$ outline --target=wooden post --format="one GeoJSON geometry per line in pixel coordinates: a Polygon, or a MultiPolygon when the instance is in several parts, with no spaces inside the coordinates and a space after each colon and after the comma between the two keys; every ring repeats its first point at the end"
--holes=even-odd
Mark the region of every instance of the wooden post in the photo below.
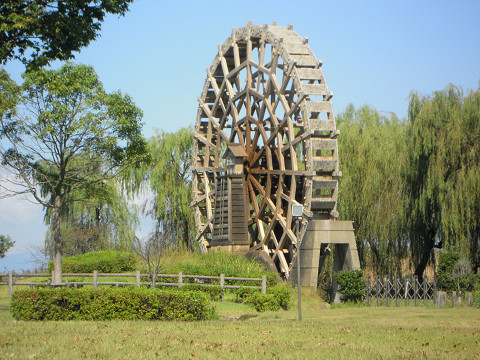
{"type": "Polygon", "coordinates": [[[183,285],[183,273],[181,272],[179,272],[178,277],[178,288],[181,288],[183,285]]]}
{"type": "Polygon", "coordinates": [[[423,302],[425,306],[427,302],[428,281],[428,277],[425,275],[423,278],[423,302]]]}
{"type": "Polygon", "coordinates": [[[380,277],[378,274],[376,277],[376,305],[379,306],[381,305],[381,296],[380,292],[381,290],[380,285],[381,287],[380,277]]]}
{"type": "Polygon", "coordinates": [[[266,294],[267,280],[267,279],[266,275],[263,275],[262,278],[262,287],[261,292],[262,294],[266,294]]]}
{"type": "Polygon", "coordinates": [[[370,302],[371,286],[371,276],[369,275],[367,276],[366,291],[366,298],[367,306],[370,306],[370,302]]]}
{"type": "Polygon", "coordinates": [[[140,275],[140,271],[137,270],[136,273],[136,287],[139,288],[140,286],[140,282],[141,278],[140,275]]]}
{"type": "Polygon", "coordinates": [[[8,274],[8,280],[9,292],[9,296],[11,296],[13,292],[13,271],[9,271],[8,274]]]}
{"type": "Polygon", "coordinates": [[[413,275],[413,302],[414,306],[417,306],[418,288],[418,275],[413,275]]]}
{"type": "Polygon", "coordinates": [[[390,283],[390,278],[387,274],[386,279],[386,298],[386,306],[389,307],[390,307],[390,290],[391,292],[390,283]]]}
{"type": "Polygon", "coordinates": [[[456,304],[456,297],[457,299],[456,291],[452,291],[452,307],[454,308],[456,304]]]}
{"type": "Polygon", "coordinates": [[[400,279],[398,275],[396,275],[395,278],[395,303],[396,307],[399,307],[399,287],[400,279]]]}
{"type": "Polygon", "coordinates": [[[222,289],[222,296],[221,301],[224,301],[224,297],[225,291],[224,287],[225,285],[225,276],[222,272],[222,274],[220,274],[220,286],[222,289]]]}
{"type": "Polygon", "coordinates": [[[472,294],[471,292],[467,292],[466,294],[466,298],[467,306],[470,307],[472,306],[472,294]]]}
{"type": "Polygon", "coordinates": [[[442,308],[444,308],[446,303],[446,292],[442,291],[436,291],[436,297],[435,295],[436,302],[436,306],[442,308]]]}
{"type": "Polygon", "coordinates": [[[54,276],[54,271],[52,271],[51,274],[51,282],[49,283],[54,284],[55,274],[54,276]]]}
{"type": "Polygon", "coordinates": [[[405,300],[405,306],[408,306],[408,302],[409,290],[408,285],[409,287],[409,282],[407,278],[404,278],[404,284],[405,300]]]}
{"type": "Polygon", "coordinates": [[[98,289],[98,272],[99,271],[95,270],[93,272],[93,285],[94,289],[98,289]]]}

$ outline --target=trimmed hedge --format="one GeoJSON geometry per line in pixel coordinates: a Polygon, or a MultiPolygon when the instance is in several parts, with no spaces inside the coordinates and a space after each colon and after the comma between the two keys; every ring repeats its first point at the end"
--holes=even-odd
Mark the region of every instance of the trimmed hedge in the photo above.
{"type": "Polygon", "coordinates": [[[275,311],[281,309],[288,310],[291,300],[291,296],[290,287],[283,285],[279,285],[273,287],[267,288],[267,294],[261,294],[257,289],[241,287],[236,292],[236,302],[241,303],[247,303],[251,305],[259,312],[263,312],[268,310],[275,311]]]}
{"type": "MultiPolygon", "coordinates": [[[[63,258],[62,267],[62,271],[65,273],[91,273],[95,270],[101,273],[118,273],[134,271],[136,270],[136,255],[130,252],[109,251],[102,251],[94,252],[63,258]]],[[[48,270],[53,271],[53,261],[49,261],[48,270]]]]}
{"type": "Polygon", "coordinates": [[[85,288],[81,289],[61,288],[40,288],[32,290],[17,290],[12,294],[10,310],[15,320],[110,320],[114,319],[129,320],[200,320],[216,318],[215,309],[210,303],[208,295],[195,291],[182,291],[139,288],[105,288],[99,289],[85,288]]]}
{"type": "Polygon", "coordinates": [[[211,301],[219,301],[222,299],[223,295],[223,289],[219,286],[204,286],[197,284],[185,284],[181,287],[176,289],[183,291],[196,291],[201,292],[207,294],[210,298],[211,301]]]}
{"type": "Polygon", "coordinates": [[[254,295],[259,294],[259,290],[254,288],[240,287],[240,288],[236,290],[236,302],[239,303],[250,303],[250,300],[254,295]]]}
{"type": "Polygon", "coordinates": [[[280,305],[275,295],[273,294],[256,294],[249,299],[251,303],[255,308],[257,312],[264,312],[268,310],[273,311],[277,311],[280,309],[280,305]]]}

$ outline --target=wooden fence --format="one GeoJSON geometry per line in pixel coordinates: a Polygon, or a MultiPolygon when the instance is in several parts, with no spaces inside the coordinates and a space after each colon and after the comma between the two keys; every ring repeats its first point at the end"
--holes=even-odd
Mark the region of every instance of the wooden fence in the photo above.
{"type": "Polygon", "coordinates": [[[411,301],[416,306],[423,303],[424,306],[429,302],[435,303],[437,294],[436,277],[433,280],[433,282],[428,282],[427,276],[424,276],[423,281],[419,280],[418,276],[414,276],[406,277],[402,279],[398,276],[391,278],[387,276],[384,278],[380,276],[376,276],[373,283],[371,276],[367,276],[366,293],[366,302],[369,306],[375,303],[377,307],[384,305],[389,306],[393,303],[396,307],[403,303],[408,306],[411,301]]]}
{"type": "Polygon", "coordinates": [[[227,289],[237,289],[241,287],[246,287],[260,289],[263,295],[266,293],[267,280],[265,275],[260,278],[249,278],[227,277],[223,274],[219,276],[209,276],[187,275],[180,272],[177,274],[159,274],[154,285],[151,281],[147,282],[141,282],[142,278],[150,278],[150,274],[141,274],[140,271],[128,274],[124,273],[119,274],[99,273],[95,270],[93,273],[71,274],[64,274],[61,276],[67,278],[78,277],[92,277],[92,282],[78,281],[66,281],[59,285],[52,285],[53,273],[49,274],[19,274],[11,271],[7,274],[0,274],[1,279],[8,277],[8,281],[0,282],[0,285],[9,285],[9,296],[13,293],[13,285],[31,286],[30,287],[38,286],[57,287],[59,286],[72,287],[76,288],[81,285],[90,285],[97,289],[99,285],[122,286],[133,285],[137,287],[144,286],[149,286],[151,287],[160,286],[181,287],[188,284],[196,284],[202,286],[220,286],[224,292],[227,289]],[[135,278],[135,282],[107,281],[99,281],[99,277],[114,277],[135,278]],[[27,281],[18,282],[17,279],[37,278],[42,277],[49,278],[48,282],[25,282],[27,281]],[[238,281],[262,283],[260,286],[250,286],[231,284],[238,281]],[[176,279],[175,281],[169,282],[160,282],[161,279],[176,279]],[[211,284],[213,282],[218,284],[211,284]]]}
{"type": "Polygon", "coordinates": [[[403,303],[406,307],[412,302],[414,306],[432,304],[438,307],[445,307],[446,305],[454,307],[462,304],[462,298],[466,306],[473,306],[472,292],[457,293],[455,290],[449,293],[437,289],[436,276],[432,282],[428,282],[428,277],[424,276],[422,283],[417,276],[408,276],[402,279],[398,275],[395,278],[376,276],[374,283],[371,276],[368,275],[366,285],[366,304],[369,306],[373,304],[377,306],[387,305],[387,307],[392,305],[399,306],[403,303]]]}

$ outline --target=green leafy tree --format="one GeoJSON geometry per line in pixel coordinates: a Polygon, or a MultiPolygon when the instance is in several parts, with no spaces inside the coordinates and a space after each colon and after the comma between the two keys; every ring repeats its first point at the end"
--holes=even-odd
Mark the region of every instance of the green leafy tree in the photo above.
{"type": "Polygon", "coordinates": [[[342,172],[339,188],[339,212],[342,219],[353,220],[356,232],[357,246],[362,264],[372,266],[377,273],[395,274],[400,270],[401,260],[407,257],[407,243],[405,227],[405,201],[403,180],[401,174],[406,159],[405,126],[394,114],[385,115],[368,106],[356,109],[350,104],[345,111],[337,116],[337,126],[341,133],[339,140],[340,165],[342,172]]]}
{"type": "Polygon", "coordinates": [[[366,291],[366,282],[363,276],[363,272],[360,270],[346,270],[338,272],[335,276],[335,280],[340,286],[341,298],[342,302],[347,302],[351,301],[356,303],[361,301],[364,299],[366,291]]]}
{"type": "Polygon", "coordinates": [[[0,235],[0,258],[4,258],[7,251],[13,246],[15,242],[12,240],[10,236],[6,235],[0,235]]]}
{"type": "Polygon", "coordinates": [[[2,0],[0,7],[0,54],[0,63],[5,64],[8,60],[17,59],[33,68],[44,66],[54,59],[63,60],[73,59],[72,53],[77,51],[86,46],[97,37],[106,14],[125,15],[132,0],[55,1],[47,0],[2,0]]]}
{"type": "MultiPolygon", "coordinates": [[[[99,250],[125,250],[131,247],[135,238],[135,231],[138,225],[138,219],[136,207],[130,203],[122,190],[121,185],[117,179],[107,179],[96,192],[89,193],[82,189],[83,193],[68,194],[70,198],[85,198],[82,202],[74,202],[65,201],[62,206],[61,215],[63,220],[61,232],[62,232],[64,255],[69,256],[77,255],[99,250]]],[[[53,259],[53,233],[50,229],[47,233],[45,241],[45,248],[53,259]]],[[[47,224],[52,225],[52,209],[47,208],[45,220],[47,224]]]]}
{"type": "MultiPolygon", "coordinates": [[[[114,178],[127,167],[135,165],[148,159],[147,145],[141,133],[141,121],[142,113],[129,96],[123,95],[119,92],[106,93],[95,71],[89,66],[67,63],[58,70],[41,70],[25,74],[21,97],[16,111],[12,110],[8,116],[2,116],[0,126],[0,156],[4,178],[0,183],[0,191],[5,195],[31,194],[36,201],[51,211],[51,223],[55,253],[54,263],[55,283],[61,282],[63,247],[61,232],[62,207],[65,203],[86,201],[92,197],[84,195],[104,190],[106,180],[114,178]]],[[[7,78],[4,83],[10,84],[7,78]]]]}
{"type": "Polygon", "coordinates": [[[159,132],[149,140],[149,149],[153,161],[142,168],[126,173],[125,180],[129,187],[138,191],[147,186],[154,195],[151,201],[144,202],[143,211],[156,220],[156,233],[165,236],[165,241],[171,246],[183,246],[190,251],[193,247],[193,233],[194,229],[193,216],[193,211],[190,205],[192,197],[190,172],[191,162],[191,148],[193,141],[192,129],[183,128],[175,133],[159,132]]]}
{"type": "Polygon", "coordinates": [[[191,157],[191,148],[193,141],[192,130],[183,128],[175,133],[160,132],[149,141],[153,164],[149,178],[151,190],[156,194],[150,212],[157,221],[157,229],[165,233],[169,243],[176,242],[191,250],[193,246],[193,212],[190,206],[191,200],[191,181],[190,177],[191,157]]]}
{"type": "Polygon", "coordinates": [[[461,255],[468,256],[476,266],[480,265],[479,249],[480,239],[480,179],[480,99],[480,91],[473,91],[464,97],[462,90],[449,84],[443,91],[437,91],[431,96],[423,97],[414,92],[410,96],[408,119],[407,140],[408,166],[406,170],[406,184],[410,200],[408,205],[409,221],[409,240],[413,258],[416,264],[415,274],[421,276],[432,257],[434,247],[448,249],[459,249],[461,255]]]}

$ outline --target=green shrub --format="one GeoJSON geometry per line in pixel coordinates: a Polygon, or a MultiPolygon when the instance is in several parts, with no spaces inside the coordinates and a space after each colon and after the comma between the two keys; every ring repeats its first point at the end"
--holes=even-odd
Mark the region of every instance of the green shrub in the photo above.
{"type": "Polygon", "coordinates": [[[182,288],[176,288],[182,291],[196,291],[204,293],[209,295],[211,301],[219,301],[222,299],[224,292],[223,294],[223,289],[219,286],[203,286],[199,284],[186,284],[181,287],[182,288]]]}
{"type": "Polygon", "coordinates": [[[291,292],[289,287],[285,285],[277,285],[277,286],[269,288],[267,288],[267,293],[275,296],[276,300],[281,308],[287,311],[289,307],[291,302],[291,292]]]}
{"type": "Polygon", "coordinates": [[[291,292],[289,287],[285,285],[278,285],[273,287],[267,288],[267,294],[260,294],[258,289],[243,287],[236,290],[236,302],[241,303],[248,303],[255,307],[256,311],[262,312],[268,310],[276,311],[280,309],[288,310],[291,300],[291,292]]]}
{"type": "Polygon", "coordinates": [[[474,292],[472,295],[472,306],[478,308],[480,308],[480,293],[478,292],[474,292]]]}
{"type": "Polygon", "coordinates": [[[440,254],[437,278],[437,287],[442,290],[447,291],[470,291],[475,290],[476,286],[477,286],[478,276],[472,272],[472,265],[468,259],[461,257],[459,253],[451,251],[444,251],[440,254]]]}
{"type": "MultiPolygon", "coordinates": [[[[130,252],[108,251],[98,251],[70,257],[65,257],[62,262],[62,269],[64,273],[91,273],[95,270],[101,273],[117,273],[135,271],[136,269],[136,255],[130,252]]],[[[48,267],[49,271],[53,271],[53,261],[50,261],[48,267]]]]}
{"type": "Polygon", "coordinates": [[[211,305],[207,295],[199,292],[192,291],[178,292],[180,291],[139,288],[140,289],[110,288],[93,289],[89,288],[78,289],[60,288],[45,288],[47,289],[17,290],[12,294],[10,310],[15,320],[109,320],[113,319],[130,320],[199,320],[215,318],[215,309],[211,305]]]}
{"type": "Polygon", "coordinates": [[[250,297],[249,302],[255,307],[256,311],[260,312],[264,312],[268,310],[275,311],[279,310],[280,309],[280,305],[278,301],[278,300],[274,294],[254,294],[254,295],[250,297]]]}
{"type": "Polygon", "coordinates": [[[444,251],[440,253],[439,261],[437,279],[437,287],[442,290],[449,291],[456,290],[455,282],[450,276],[453,269],[460,257],[458,253],[449,251],[444,251]]]}
{"type": "Polygon", "coordinates": [[[356,303],[363,300],[365,296],[366,287],[366,283],[363,277],[363,270],[345,270],[338,272],[335,276],[335,280],[339,285],[342,296],[341,300],[344,302],[348,302],[351,301],[356,303]]]}
{"type": "Polygon", "coordinates": [[[236,290],[235,295],[236,293],[236,302],[239,303],[249,303],[250,298],[260,292],[258,289],[245,287],[240,287],[240,288],[236,290]]]}

